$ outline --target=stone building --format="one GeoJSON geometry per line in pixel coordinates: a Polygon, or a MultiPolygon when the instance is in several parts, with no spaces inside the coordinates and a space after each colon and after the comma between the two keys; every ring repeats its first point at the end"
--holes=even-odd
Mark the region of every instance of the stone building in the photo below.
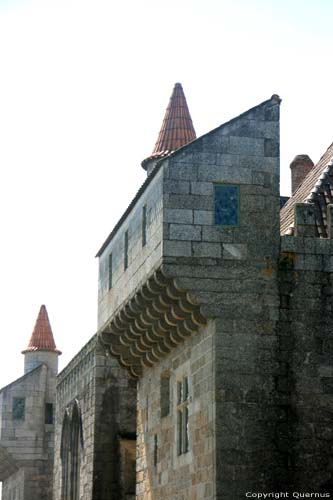
{"type": "Polygon", "coordinates": [[[176,83],[153,153],[142,162],[148,177],[99,251],[98,331],[57,377],[54,451],[53,455],[53,426],[48,420],[54,398],[57,354],[51,330],[47,327],[48,349],[36,340],[37,324],[25,356],[27,374],[0,391],[0,477],[4,482],[4,500],[50,500],[50,469],[54,455],[53,500],[241,500],[262,492],[274,497],[275,492],[316,494],[315,498],[333,498],[333,238],[333,143],[315,166],[307,155],[298,155],[291,164],[293,193],[290,199],[279,195],[279,96],[275,96],[197,139],[196,135],[181,85],[176,83]]]}
{"type": "Polygon", "coordinates": [[[53,416],[55,400],[56,378],[58,370],[58,357],[60,353],[55,344],[46,308],[42,305],[28,347],[23,351],[24,357],[24,375],[0,390],[0,479],[2,483],[2,500],[52,500],[53,449],[54,439],[54,431],[53,416]]]}
{"type": "Polygon", "coordinates": [[[136,427],[135,413],[136,403],[136,383],[116,361],[106,354],[95,335],[81,350],[58,376],[57,385],[55,442],[54,491],[53,500],[135,500],[135,473],[136,427]]]}
{"type": "Polygon", "coordinates": [[[333,418],[332,323],[333,305],[332,193],[333,145],[316,165],[305,155],[296,158],[292,166],[295,190],[289,201],[279,198],[279,97],[275,96],[197,139],[181,86],[176,84],[153,154],[142,163],[147,172],[147,179],[99,251],[99,338],[109,351],[137,382],[137,500],[244,499],[247,492],[301,491],[330,493],[333,464],[333,418]]]}

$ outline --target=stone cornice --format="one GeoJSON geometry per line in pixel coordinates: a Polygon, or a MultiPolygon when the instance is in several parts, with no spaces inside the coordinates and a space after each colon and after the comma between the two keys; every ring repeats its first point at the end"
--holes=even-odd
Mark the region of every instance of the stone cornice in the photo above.
{"type": "Polygon", "coordinates": [[[110,320],[98,334],[101,342],[107,347],[112,355],[117,358],[122,366],[126,367],[134,378],[140,378],[143,367],[151,367],[189,336],[198,331],[199,327],[206,324],[206,320],[200,312],[200,307],[191,298],[186,290],[179,288],[173,278],[166,277],[160,268],[145,283],[123,306],[110,320]]]}

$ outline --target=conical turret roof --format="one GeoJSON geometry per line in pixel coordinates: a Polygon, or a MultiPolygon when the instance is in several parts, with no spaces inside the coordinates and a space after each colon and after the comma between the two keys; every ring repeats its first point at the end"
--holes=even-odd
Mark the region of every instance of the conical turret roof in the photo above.
{"type": "Polygon", "coordinates": [[[28,345],[26,349],[22,351],[23,354],[29,352],[42,351],[46,351],[55,352],[58,354],[62,353],[56,347],[47,311],[45,305],[42,305],[39,312],[34,329],[32,334],[28,345]]]}
{"type": "Polygon", "coordinates": [[[196,135],[183,90],[181,83],[176,83],[173,90],[163,121],[152,155],[144,160],[141,165],[145,168],[146,163],[150,160],[160,158],[174,151],[187,144],[196,138],[196,135]]]}

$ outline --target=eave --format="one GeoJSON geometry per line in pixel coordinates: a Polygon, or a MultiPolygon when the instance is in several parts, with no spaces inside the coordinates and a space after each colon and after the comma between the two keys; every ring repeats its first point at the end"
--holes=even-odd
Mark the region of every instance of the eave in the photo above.
{"type": "Polygon", "coordinates": [[[128,369],[133,378],[139,378],[144,368],[151,367],[158,362],[186,339],[198,331],[200,327],[206,324],[206,320],[200,312],[200,305],[194,302],[187,291],[178,287],[175,279],[166,276],[161,268],[150,276],[143,286],[132,296],[99,332],[99,339],[109,350],[112,356],[116,357],[122,366],[128,369]]]}

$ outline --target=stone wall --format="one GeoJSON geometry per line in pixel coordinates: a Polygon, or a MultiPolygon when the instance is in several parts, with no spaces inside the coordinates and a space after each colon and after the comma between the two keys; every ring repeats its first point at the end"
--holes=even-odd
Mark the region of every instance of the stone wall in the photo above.
{"type": "MultiPolygon", "coordinates": [[[[148,291],[139,288],[137,280],[122,290],[123,310],[110,309],[108,321],[103,332],[103,340],[109,335],[112,351],[124,364],[137,363],[142,351],[149,353],[141,358],[143,373],[138,385],[139,433],[137,476],[139,498],[209,498],[228,500],[242,499],[250,487],[268,491],[275,486],[274,468],[281,458],[274,441],[277,416],[274,397],[275,383],[279,368],[276,358],[279,299],[277,272],[279,249],[279,98],[274,97],[177,151],[156,166],[155,176],[149,186],[163,193],[162,202],[163,241],[161,273],[174,284],[168,291],[168,283],[149,281],[155,267],[145,266],[141,287],[146,282],[148,291]],[[178,411],[175,407],[175,385],[178,375],[178,366],[187,370],[192,400],[189,404],[189,450],[178,457],[176,440],[178,411]],[[160,418],[159,390],[161,375],[168,370],[172,387],[173,407],[169,417],[160,418]],[[225,220],[225,213],[219,212],[217,193],[222,185],[239,196],[230,214],[232,220],[216,221],[217,216],[225,220]],[[199,303],[202,314],[210,326],[198,329],[200,319],[183,320],[194,305],[199,303]],[[207,349],[198,361],[193,358],[201,341],[207,349]],[[137,319],[138,309],[146,299],[147,309],[137,319]],[[170,354],[170,344],[177,345],[170,354]]],[[[140,369],[133,370],[140,379],[140,369]]],[[[135,202],[138,206],[142,202],[138,197],[135,202]]]]}
{"type": "Polygon", "coordinates": [[[279,336],[279,358],[281,375],[277,380],[277,387],[279,398],[280,423],[277,434],[279,447],[284,456],[288,472],[286,478],[290,491],[320,491],[333,493],[332,485],[333,461],[333,383],[332,356],[333,334],[332,330],[333,310],[333,240],[314,237],[316,233],[312,204],[297,204],[295,210],[295,236],[285,236],[281,237],[280,282],[281,306],[279,336]]]}
{"type": "Polygon", "coordinates": [[[119,500],[132,498],[125,496],[125,488],[121,471],[122,463],[120,453],[121,438],[131,439],[135,442],[135,435],[136,383],[128,378],[127,372],[118,366],[117,362],[105,354],[105,350],[100,346],[95,335],[73,359],[65,369],[58,375],[55,452],[54,485],[54,500],[60,500],[62,488],[62,464],[61,460],[62,432],[65,412],[72,413],[75,404],[79,408],[82,432],[81,436],[82,444],[80,450],[80,500],[119,500]]]}
{"type": "Polygon", "coordinates": [[[138,383],[138,432],[137,455],[137,500],[158,500],[187,498],[192,500],[211,499],[215,498],[215,442],[214,359],[214,339],[215,325],[212,321],[208,326],[203,328],[184,345],[181,345],[176,349],[158,365],[145,371],[143,376],[138,383]],[[177,454],[177,382],[182,381],[184,376],[188,376],[189,388],[189,449],[187,453],[177,454]],[[161,414],[161,383],[166,376],[169,380],[169,412],[161,414]]]}
{"type": "Polygon", "coordinates": [[[202,314],[207,318],[215,318],[215,343],[214,364],[215,378],[214,397],[216,401],[216,460],[211,463],[212,469],[216,465],[216,497],[225,500],[243,499],[246,491],[269,491],[274,487],[275,475],[272,464],[277,462],[274,440],[277,415],[273,396],[278,366],[275,356],[277,345],[277,324],[279,316],[279,299],[277,279],[277,267],[279,251],[279,101],[272,99],[196,141],[169,159],[165,169],[163,269],[166,275],[175,277],[179,287],[188,291],[193,301],[201,304],[202,314]],[[239,190],[239,224],[229,227],[214,222],[214,188],[221,185],[236,185],[239,190]]]}
{"type": "Polygon", "coordinates": [[[100,254],[99,265],[98,319],[98,326],[102,326],[136,288],[145,281],[147,274],[159,265],[162,253],[162,223],[161,219],[162,211],[162,185],[161,180],[162,174],[160,171],[155,177],[149,180],[146,187],[131,206],[123,218],[119,227],[100,254]],[[143,215],[143,207],[146,207],[146,244],[143,245],[142,235],[143,215]],[[126,231],[128,236],[128,260],[126,270],[124,265],[125,251],[125,235],[126,231]],[[110,288],[109,277],[109,257],[112,253],[112,285],[110,288]]]}
{"type": "Polygon", "coordinates": [[[41,365],[1,390],[1,425],[0,444],[6,451],[17,469],[13,475],[3,478],[3,491],[2,496],[3,500],[8,500],[16,495],[19,500],[28,500],[34,498],[42,500],[51,500],[52,494],[53,449],[54,429],[53,423],[45,423],[45,403],[54,404],[54,392],[55,378],[53,373],[46,365],[41,365]],[[16,408],[15,400],[19,402],[16,408]]]}

